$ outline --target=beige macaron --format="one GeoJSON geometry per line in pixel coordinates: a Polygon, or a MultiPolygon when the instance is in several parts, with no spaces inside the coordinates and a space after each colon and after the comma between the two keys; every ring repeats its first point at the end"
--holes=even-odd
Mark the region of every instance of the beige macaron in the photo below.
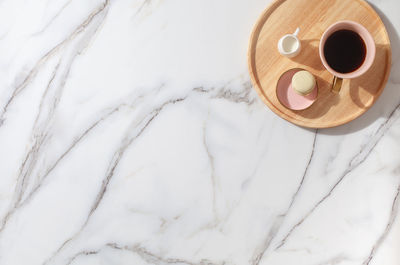
{"type": "Polygon", "coordinates": [[[316,81],[314,76],[309,72],[304,70],[303,70],[301,71],[300,71],[295,74],[294,75],[292,79],[292,88],[299,94],[304,96],[309,94],[312,92],[316,85],[316,81]]]}

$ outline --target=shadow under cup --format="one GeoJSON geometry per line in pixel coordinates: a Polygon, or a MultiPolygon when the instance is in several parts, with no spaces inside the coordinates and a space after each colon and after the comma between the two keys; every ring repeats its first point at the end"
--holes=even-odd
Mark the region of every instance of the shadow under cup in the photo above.
{"type": "Polygon", "coordinates": [[[331,25],[323,34],[320,41],[319,50],[319,54],[322,62],[324,66],[330,73],[334,75],[333,90],[337,93],[340,89],[341,83],[341,79],[351,79],[360,76],[366,72],[370,68],[374,61],[375,57],[376,49],[374,40],[372,36],[365,27],[358,23],[351,21],[340,21],[331,25]],[[333,33],[340,30],[350,30],[357,33],[361,37],[364,42],[366,50],[365,57],[364,61],[361,66],[354,71],[346,73],[341,73],[336,71],[330,67],[325,57],[324,52],[324,47],[327,40],[333,33]],[[336,88],[336,83],[339,83],[336,88]]]}

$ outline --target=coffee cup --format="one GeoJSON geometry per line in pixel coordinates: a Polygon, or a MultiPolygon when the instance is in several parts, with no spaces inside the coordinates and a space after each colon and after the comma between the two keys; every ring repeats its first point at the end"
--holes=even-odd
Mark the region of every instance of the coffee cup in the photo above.
{"type": "Polygon", "coordinates": [[[340,21],[331,25],[322,35],[319,46],[319,54],[323,65],[334,77],[332,87],[332,91],[336,93],[340,91],[343,79],[349,79],[356,78],[364,74],[371,66],[375,58],[376,49],[374,40],[372,36],[365,27],[360,24],[353,21],[340,21]]]}

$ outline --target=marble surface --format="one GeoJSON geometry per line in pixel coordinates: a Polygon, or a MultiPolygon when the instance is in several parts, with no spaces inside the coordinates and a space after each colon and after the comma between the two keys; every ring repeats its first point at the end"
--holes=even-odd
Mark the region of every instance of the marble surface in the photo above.
{"type": "Polygon", "coordinates": [[[393,50],[392,74],[382,96],[366,114],[349,124],[334,129],[310,130],[295,126],[274,115],[258,98],[250,83],[246,57],[248,39],[253,25],[270,0],[138,0],[2,0],[0,7],[0,265],[70,264],[74,265],[107,264],[248,265],[400,265],[400,92],[400,18],[398,14],[400,3],[396,0],[375,0],[371,2],[382,17],[390,34],[393,50]]]}

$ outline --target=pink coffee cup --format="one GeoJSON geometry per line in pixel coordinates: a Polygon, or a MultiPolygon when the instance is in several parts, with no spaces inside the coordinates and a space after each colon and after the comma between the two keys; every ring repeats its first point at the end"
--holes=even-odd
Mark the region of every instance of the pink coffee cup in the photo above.
{"type": "Polygon", "coordinates": [[[349,79],[356,78],[364,74],[370,68],[374,61],[375,57],[376,49],[374,40],[372,36],[365,27],[360,24],[353,21],[343,20],[345,21],[339,21],[331,25],[323,34],[320,41],[319,50],[319,54],[323,65],[334,77],[332,88],[332,91],[336,93],[340,91],[343,78],[344,79],[349,79]],[[325,44],[328,38],[335,32],[341,30],[350,30],[357,33],[361,37],[364,42],[366,50],[364,62],[355,71],[346,73],[340,73],[331,68],[328,63],[325,57],[324,50],[325,44]]]}

